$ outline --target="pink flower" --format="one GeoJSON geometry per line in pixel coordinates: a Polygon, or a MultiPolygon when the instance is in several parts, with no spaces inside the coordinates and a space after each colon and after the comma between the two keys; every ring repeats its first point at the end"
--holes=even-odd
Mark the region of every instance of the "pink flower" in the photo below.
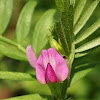
{"type": "Polygon", "coordinates": [[[50,82],[55,82],[53,83],[58,82],[60,82],[65,80],[68,76],[68,71],[69,73],[67,65],[63,57],[60,55],[58,53],[55,49],[51,48],[50,48],[47,50],[42,50],[42,51],[38,59],[37,58],[33,50],[31,45],[29,45],[26,50],[26,54],[29,62],[34,69],[35,67],[36,72],[36,76],[38,81],[43,84],[46,84],[50,82]]]}

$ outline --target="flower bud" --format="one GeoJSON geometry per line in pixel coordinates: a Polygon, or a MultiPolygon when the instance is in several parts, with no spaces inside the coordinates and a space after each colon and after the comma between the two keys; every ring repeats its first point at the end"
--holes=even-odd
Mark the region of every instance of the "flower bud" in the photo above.
{"type": "Polygon", "coordinates": [[[54,39],[50,37],[49,40],[50,46],[56,50],[59,54],[64,55],[65,55],[65,52],[60,44],[58,44],[58,42],[54,39]]]}

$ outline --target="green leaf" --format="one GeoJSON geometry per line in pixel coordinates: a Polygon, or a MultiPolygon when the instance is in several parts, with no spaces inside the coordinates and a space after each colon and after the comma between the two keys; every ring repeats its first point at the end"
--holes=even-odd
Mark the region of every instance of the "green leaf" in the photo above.
{"type": "Polygon", "coordinates": [[[89,53],[76,53],[75,56],[75,58],[77,58],[87,55],[89,53]]]}
{"type": "Polygon", "coordinates": [[[57,7],[60,12],[62,13],[64,9],[64,0],[55,0],[56,4],[57,7]]]}
{"type": "Polygon", "coordinates": [[[42,98],[39,94],[30,94],[32,95],[27,95],[16,97],[11,98],[7,99],[3,99],[6,100],[48,100],[46,98],[42,98]]]}
{"type": "Polygon", "coordinates": [[[28,73],[26,73],[14,72],[0,71],[0,79],[4,79],[13,80],[18,80],[27,81],[31,81],[36,80],[36,79],[35,75],[32,75],[28,73]]]}
{"type": "Polygon", "coordinates": [[[83,56],[77,58],[77,60],[75,57],[72,68],[71,81],[71,85],[72,85],[82,78],[83,77],[95,67],[99,65],[100,67],[100,55],[99,57],[100,53],[100,46],[99,46],[95,48],[90,51],[86,52],[87,54],[83,56]]]}
{"type": "Polygon", "coordinates": [[[48,42],[48,36],[51,35],[50,29],[51,29],[54,24],[54,17],[56,17],[55,14],[56,14],[56,10],[52,10],[54,9],[50,10],[49,10],[45,12],[45,13],[37,23],[35,27],[35,29],[33,33],[32,45],[36,54],[39,54],[40,52],[45,46],[48,42]]]}
{"type": "Polygon", "coordinates": [[[43,95],[51,95],[51,92],[48,86],[48,84],[44,84],[46,85],[39,83],[41,82],[35,81],[22,81],[23,87],[24,89],[30,93],[37,93],[43,95]],[[37,87],[38,87],[38,88],[37,89],[37,87]]]}
{"type": "MultiPolygon", "coordinates": [[[[62,12],[61,23],[62,24],[62,27],[61,28],[62,28],[62,30],[65,36],[62,36],[66,38],[65,42],[66,41],[66,44],[67,44],[65,47],[63,46],[64,48],[66,48],[65,51],[67,53],[68,56],[70,54],[70,51],[71,51],[71,39],[70,36],[72,36],[70,35],[70,26],[69,26],[70,24],[69,24],[69,20],[70,19],[68,15],[69,15],[70,0],[66,0],[64,1],[64,11],[62,12]],[[67,50],[66,49],[67,49],[67,50]]],[[[62,34],[62,33],[59,33],[59,34],[62,34]]],[[[60,35],[59,38],[60,38],[60,35]]],[[[72,29],[73,29],[73,28],[72,29]]],[[[61,41],[62,42],[62,41],[61,41]]],[[[63,43],[62,44],[63,44],[63,43]]]]}
{"type": "Polygon", "coordinates": [[[79,43],[80,42],[85,39],[92,34],[93,34],[93,32],[97,30],[99,27],[100,29],[100,20],[99,18],[96,22],[87,29],[79,36],[75,39],[75,44],[79,43]]]}
{"type": "Polygon", "coordinates": [[[80,0],[75,10],[74,15],[74,26],[76,24],[84,8],[87,1],[88,0],[80,0]]]}
{"type": "Polygon", "coordinates": [[[63,10],[60,23],[58,22],[56,25],[56,29],[62,44],[64,49],[66,53],[66,56],[69,56],[71,52],[70,53],[71,49],[73,40],[74,33],[73,35],[73,17],[74,11],[73,10],[74,6],[72,1],[68,0],[65,0],[64,3],[64,10],[63,10]]]}
{"type": "Polygon", "coordinates": [[[74,33],[75,35],[81,30],[88,20],[92,14],[99,2],[99,0],[95,0],[88,8],[80,19],[76,25],[74,29],[74,33]]]}
{"type": "Polygon", "coordinates": [[[86,43],[75,49],[75,52],[82,52],[90,49],[100,45],[100,37],[99,37],[95,39],[86,43]]]}
{"type": "Polygon", "coordinates": [[[6,29],[8,24],[10,20],[13,9],[13,0],[0,0],[0,34],[3,34],[6,29]]]}
{"type": "Polygon", "coordinates": [[[22,43],[29,33],[31,24],[32,16],[36,5],[36,1],[34,0],[30,0],[24,7],[22,10],[17,23],[16,32],[16,36],[18,43],[22,43]]]}
{"type": "Polygon", "coordinates": [[[73,73],[76,73],[72,76],[70,86],[73,85],[82,78],[89,72],[92,70],[95,65],[93,64],[84,64],[82,65],[76,66],[76,68],[75,68],[73,73]]]}
{"type": "Polygon", "coordinates": [[[3,38],[3,40],[1,42],[1,36],[0,38],[0,53],[11,58],[19,60],[25,60],[26,61],[27,60],[25,52],[24,52],[22,47],[19,45],[14,44],[13,46],[12,43],[11,45],[12,41],[8,41],[11,42],[11,43],[8,43],[4,41],[3,42],[4,39],[7,40],[7,39],[3,38]]]}
{"type": "MultiPolygon", "coordinates": [[[[84,53],[81,52],[82,55],[83,53],[84,55],[84,56],[77,57],[77,60],[76,57],[73,64],[74,66],[73,67],[83,64],[88,63],[99,63],[100,55],[99,57],[100,53],[100,46],[97,47],[92,49],[87,51],[88,52],[82,52],[84,53]],[[86,55],[84,54],[87,53],[86,54],[86,55]],[[80,59],[81,59],[81,60],[80,61],[80,59]]],[[[76,52],[76,54],[77,54],[77,53],[76,52]]]]}
{"type": "Polygon", "coordinates": [[[63,48],[65,52],[66,56],[68,56],[70,51],[69,52],[68,43],[66,39],[66,38],[62,24],[59,22],[57,22],[56,25],[56,29],[61,42],[63,48]]]}

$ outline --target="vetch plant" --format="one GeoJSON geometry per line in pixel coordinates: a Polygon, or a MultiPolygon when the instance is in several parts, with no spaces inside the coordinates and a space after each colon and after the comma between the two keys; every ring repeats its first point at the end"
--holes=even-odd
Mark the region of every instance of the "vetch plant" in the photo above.
{"type": "MultiPolygon", "coordinates": [[[[37,60],[37,58],[33,50],[31,45],[29,45],[26,50],[26,52],[28,60],[32,66],[34,69],[35,67],[36,72],[36,76],[38,81],[43,84],[49,84],[49,85],[50,87],[51,88],[55,87],[57,84],[59,88],[59,81],[60,82],[64,81],[68,76],[68,68],[66,63],[63,57],[59,55],[55,49],[51,48],[50,48],[47,50],[42,50],[42,51],[39,58],[37,60]],[[52,83],[56,83],[54,85],[52,83]],[[50,84],[51,84],[52,84],[51,86],[50,84]]],[[[53,93],[55,91],[55,95],[57,91],[60,91],[58,90],[53,89],[53,92],[52,90],[52,89],[51,90],[53,93]]],[[[59,92],[59,98],[60,96],[61,92],[60,94],[59,92]]],[[[58,98],[57,95],[56,98],[58,98]]]]}
{"type": "Polygon", "coordinates": [[[35,26],[35,28],[33,28],[34,16],[35,8],[38,4],[36,0],[30,0],[26,2],[20,13],[16,26],[15,37],[11,40],[5,37],[5,35],[7,27],[12,15],[14,2],[13,0],[0,0],[0,54],[16,60],[19,60],[20,62],[25,61],[29,62],[30,64],[33,68],[32,72],[32,74],[28,68],[32,68],[28,65],[24,68],[28,71],[23,70],[22,72],[2,71],[1,69],[0,74],[0,79],[7,79],[11,80],[24,81],[23,83],[23,87],[28,89],[26,90],[32,92],[28,95],[27,95],[5,99],[6,100],[34,100],[32,99],[39,100],[71,100],[71,99],[68,94],[69,90],[77,82],[89,72],[96,66],[100,66],[99,60],[100,58],[99,56],[100,52],[100,36],[98,30],[100,30],[100,19],[96,19],[94,23],[87,25],[88,21],[90,20],[91,16],[96,8],[100,1],[100,0],[96,0],[92,1],[88,4],[88,8],[86,8],[88,0],[55,0],[56,9],[51,9],[45,12],[42,16],[37,22],[35,26]],[[36,73],[33,73],[34,69],[36,73]]]}

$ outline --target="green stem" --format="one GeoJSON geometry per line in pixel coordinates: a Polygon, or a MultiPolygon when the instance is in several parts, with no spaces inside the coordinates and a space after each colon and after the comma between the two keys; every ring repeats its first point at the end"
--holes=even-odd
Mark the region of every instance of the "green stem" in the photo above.
{"type": "MultiPolygon", "coordinates": [[[[69,73],[68,77],[63,83],[61,93],[61,100],[65,100],[66,96],[67,89],[69,85],[70,75],[70,70],[69,73]]],[[[72,64],[70,63],[69,67],[71,68],[72,64]]]]}
{"type": "Polygon", "coordinates": [[[60,39],[63,47],[65,49],[63,50],[67,52],[65,52],[67,57],[68,57],[70,53],[68,45],[64,31],[63,27],[61,23],[62,22],[57,22],[56,27],[57,32],[60,39]]]}
{"type": "Polygon", "coordinates": [[[54,99],[59,100],[60,100],[61,91],[60,90],[59,82],[57,83],[52,83],[48,84],[49,87],[54,98],[54,99]]]}
{"type": "Polygon", "coordinates": [[[63,83],[61,93],[61,98],[60,96],[61,100],[64,100],[66,97],[66,92],[68,84],[68,79],[66,79],[63,83]]]}
{"type": "Polygon", "coordinates": [[[24,53],[26,53],[25,48],[23,47],[19,44],[15,43],[15,42],[4,37],[0,35],[0,41],[2,41],[12,45],[15,46],[24,53]]]}
{"type": "Polygon", "coordinates": [[[75,45],[73,43],[72,46],[71,53],[69,59],[65,62],[67,62],[67,65],[69,69],[69,73],[68,77],[63,83],[61,93],[61,99],[63,100],[67,97],[66,96],[67,89],[69,85],[71,72],[73,60],[74,60],[75,49],[75,45]]]}

